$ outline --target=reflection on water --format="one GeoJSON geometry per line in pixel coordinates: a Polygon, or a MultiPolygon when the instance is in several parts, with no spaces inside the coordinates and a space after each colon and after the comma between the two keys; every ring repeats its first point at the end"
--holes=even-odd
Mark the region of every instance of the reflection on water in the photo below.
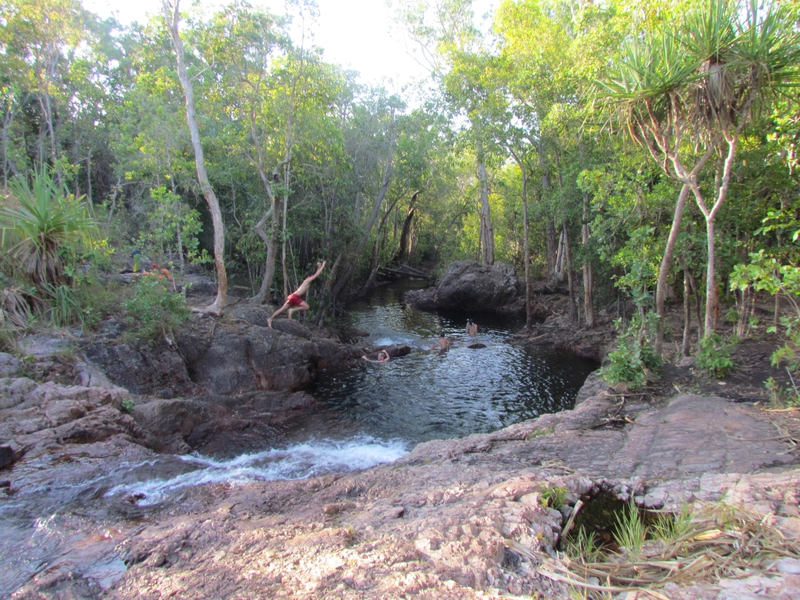
{"type": "Polygon", "coordinates": [[[419,311],[401,301],[404,289],[388,288],[352,307],[356,327],[370,333],[365,343],[378,346],[407,343],[413,351],[384,365],[364,362],[346,370],[331,370],[321,374],[314,396],[327,401],[327,413],[323,418],[345,427],[354,422],[368,435],[386,439],[399,439],[412,443],[435,439],[461,437],[480,432],[489,432],[542,414],[571,408],[578,390],[596,364],[565,353],[527,349],[509,344],[509,323],[505,320],[480,314],[454,313],[435,314],[419,311]],[[467,317],[479,324],[479,340],[486,348],[472,349],[464,331],[467,317]],[[428,350],[443,330],[453,344],[448,351],[428,350]]]}

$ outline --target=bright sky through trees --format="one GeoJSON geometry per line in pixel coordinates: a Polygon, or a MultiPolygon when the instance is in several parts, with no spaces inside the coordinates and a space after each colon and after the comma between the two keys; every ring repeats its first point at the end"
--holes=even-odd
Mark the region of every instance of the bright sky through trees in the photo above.
{"type": "MultiPolygon", "coordinates": [[[[325,50],[325,59],[360,72],[363,81],[381,82],[385,79],[392,79],[391,89],[413,80],[427,76],[427,70],[411,56],[412,43],[408,39],[401,27],[392,23],[390,10],[383,0],[317,0],[320,13],[318,22],[310,27],[313,37],[313,42],[325,50]]],[[[82,0],[85,7],[103,17],[116,13],[118,19],[123,23],[135,21],[145,22],[149,16],[160,11],[161,0],[82,0]]],[[[284,14],[284,0],[251,0],[254,7],[263,7],[277,14],[284,14]]],[[[493,0],[475,0],[475,12],[479,18],[486,13],[490,13],[497,2],[493,0]]],[[[202,5],[209,9],[226,3],[218,0],[202,0],[202,5]]],[[[185,10],[191,6],[191,0],[182,0],[182,6],[185,10]]]]}

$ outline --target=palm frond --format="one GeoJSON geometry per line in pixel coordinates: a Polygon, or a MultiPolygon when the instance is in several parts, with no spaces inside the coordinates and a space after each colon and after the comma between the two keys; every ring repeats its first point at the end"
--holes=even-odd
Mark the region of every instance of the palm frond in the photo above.
{"type": "Polygon", "coordinates": [[[28,278],[39,287],[52,283],[63,283],[65,279],[61,253],[69,245],[91,240],[97,230],[97,226],[83,197],[76,198],[52,179],[46,170],[34,172],[30,185],[25,177],[20,176],[10,182],[10,188],[17,201],[17,207],[7,206],[0,208],[0,227],[3,231],[3,243],[14,238],[14,245],[11,249],[12,255],[21,265],[28,278]],[[14,232],[14,236],[5,237],[8,231],[14,232]]]}

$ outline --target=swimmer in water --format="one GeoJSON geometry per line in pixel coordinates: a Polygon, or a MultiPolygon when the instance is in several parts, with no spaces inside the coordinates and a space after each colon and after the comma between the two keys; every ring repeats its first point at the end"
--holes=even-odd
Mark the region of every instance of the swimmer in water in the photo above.
{"type": "Polygon", "coordinates": [[[384,364],[389,362],[391,358],[389,354],[386,350],[381,350],[378,354],[377,360],[370,359],[365,355],[362,356],[362,359],[366,361],[380,364],[384,364]]]}
{"type": "Polygon", "coordinates": [[[438,349],[444,350],[448,350],[450,346],[450,342],[445,335],[445,331],[441,331],[440,338],[431,346],[431,350],[438,349]]]}
{"type": "Polygon", "coordinates": [[[289,294],[283,306],[273,313],[267,322],[269,328],[272,328],[272,323],[275,318],[284,311],[288,310],[288,317],[291,321],[293,313],[300,311],[307,311],[310,307],[307,302],[301,297],[305,295],[314,279],[319,276],[326,264],[326,260],[321,263],[317,262],[317,268],[316,272],[310,272],[295,292],[289,294]]]}
{"type": "Polygon", "coordinates": [[[466,329],[466,333],[468,337],[470,342],[474,342],[477,341],[478,327],[471,319],[467,319],[466,329]]]}

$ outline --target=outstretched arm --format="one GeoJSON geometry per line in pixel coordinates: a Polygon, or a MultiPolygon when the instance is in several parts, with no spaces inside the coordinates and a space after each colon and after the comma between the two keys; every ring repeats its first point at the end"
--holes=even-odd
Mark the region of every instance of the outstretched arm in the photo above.
{"type": "Polygon", "coordinates": [[[326,265],[327,260],[323,260],[322,263],[318,263],[318,268],[314,275],[313,276],[314,279],[318,277],[326,265]]]}

